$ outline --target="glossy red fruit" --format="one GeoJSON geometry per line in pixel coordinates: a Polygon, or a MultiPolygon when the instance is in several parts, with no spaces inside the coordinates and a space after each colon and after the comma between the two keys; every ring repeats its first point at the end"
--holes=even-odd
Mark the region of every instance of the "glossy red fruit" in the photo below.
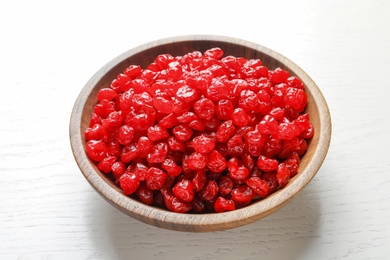
{"type": "Polygon", "coordinates": [[[254,168],[256,166],[256,162],[254,158],[254,157],[247,153],[244,153],[244,154],[240,156],[241,161],[242,159],[243,165],[244,166],[251,172],[254,168]]]}
{"type": "Polygon", "coordinates": [[[128,145],[132,142],[135,132],[135,131],[131,126],[125,125],[123,125],[119,127],[116,133],[116,140],[122,145],[128,145]]]}
{"type": "Polygon", "coordinates": [[[260,101],[257,95],[254,91],[248,90],[242,90],[240,93],[239,99],[238,101],[239,107],[243,109],[244,111],[248,113],[254,111],[256,111],[260,101]]]}
{"type": "Polygon", "coordinates": [[[87,141],[92,140],[99,140],[105,137],[105,132],[101,124],[94,124],[93,126],[86,129],[85,132],[85,137],[87,141]]]}
{"type": "Polygon", "coordinates": [[[146,187],[144,186],[139,186],[135,193],[140,200],[142,202],[148,205],[149,205],[153,204],[154,198],[154,192],[146,187]]]}
{"type": "Polygon", "coordinates": [[[124,175],[124,173],[126,169],[125,164],[121,161],[117,161],[113,163],[111,167],[111,171],[116,179],[120,179],[119,178],[123,173],[124,175]]]}
{"type": "Polygon", "coordinates": [[[111,155],[116,157],[120,157],[122,150],[122,146],[118,141],[114,140],[107,142],[107,155],[111,155]]]}
{"type": "Polygon", "coordinates": [[[239,159],[235,157],[232,157],[228,160],[227,165],[228,170],[231,174],[231,172],[236,172],[238,169],[240,165],[240,163],[239,159]]]}
{"type": "Polygon", "coordinates": [[[103,172],[106,173],[107,173],[111,172],[112,166],[116,161],[118,159],[114,156],[111,156],[109,155],[104,158],[98,163],[98,169],[103,172]]]}
{"type": "Polygon", "coordinates": [[[144,181],[146,177],[147,173],[149,169],[145,164],[141,163],[133,163],[134,167],[132,171],[133,171],[133,173],[137,175],[140,180],[140,181],[144,181]]]}
{"type": "Polygon", "coordinates": [[[195,192],[200,192],[198,191],[202,190],[205,185],[207,181],[207,176],[204,170],[197,170],[196,169],[195,174],[192,180],[192,185],[195,192]]]}
{"type": "Polygon", "coordinates": [[[199,199],[203,201],[210,201],[216,197],[218,193],[219,189],[217,182],[214,180],[208,180],[203,188],[198,194],[199,199]]]}
{"type": "Polygon", "coordinates": [[[221,153],[216,150],[212,150],[208,155],[207,162],[207,168],[214,172],[218,172],[217,173],[221,172],[226,169],[227,165],[226,159],[223,157],[221,153]]]}
{"type": "Polygon", "coordinates": [[[190,211],[191,209],[191,204],[183,201],[179,198],[178,197],[174,197],[171,203],[172,211],[178,213],[186,213],[190,211]]]}
{"type": "Polygon", "coordinates": [[[224,52],[221,48],[217,47],[209,49],[204,52],[204,56],[214,58],[212,59],[216,59],[218,60],[222,58],[224,54],[224,52]]]}
{"type": "Polygon", "coordinates": [[[224,175],[225,176],[220,176],[220,178],[218,180],[219,192],[222,197],[229,195],[233,188],[234,184],[233,180],[229,177],[224,175]]]}
{"type": "Polygon", "coordinates": [[[92,113],[90,123],[89,121],[89,126],[91,129],[94,125],[98,124],[101,124],[101,117],[95,113],[92,113]]]}
{"type": "Polygon", "coordinates": [[[153,167],[151,167],[148,171],[145,178],[146,185],[148,189],[153,190],[159,190],[162,188],[167,177],[167,173],[166,173],[160,169],[153,167]]]}
{"type": "Polygon", "coordinates": [[[188,126],[181,124],[172,129],[172,132],[173,134],[179,141],[184,142],[190,140],[192,136],[193,132],[193,130],[188,126]]]}
{"type": "Polygon", "coordinates": [[[298,112],[302,112],[306,106],[307,102],[307,96],[306,92],[302,89],[295,88],[291,87],[288,87],[286,93],[284,97],[284,103],[292,108],[298,112]]]}
{"type": "Polygon", "coordinates": [[[266,182],[269,188],[268,193],[269,194],[271,194],[276,191],[279,187],[279,185],[276,177],[276,173],[274,172],[267,172],[269,173],[264,173],[261,177],[262,180],[266,182]]]}
{"type": "MultiPolygon", "coordinates": [[[[156,193],[158,194],[156,195],[161,194],[162,200],[163,198],[164,205],[168,210],[173,211],[172,202],[175,197],[173,194],[172,190],[168,188],[164,187],[160,189],[160,193],[156,193]]],[[[161,201],[156,200],[154,201],[158,203],[161,207],[161,201]]],[[[159,199],[159,196],[156,196],[156,199],[159,199]]]]}
{"type": "Polygon", "coordinates": [[[254,197],[254,193],[250,187],[245,184],[241,185],[236,188],[233,188],[231,192],[231,198],[234,202],[243,203],[247,203],[251,201],[254,197]]]}
{"type": "Polygon", "coordinates": [[[177,90],[176,94],[176,98],[181,101],[186,103],[190,103],[193,102],[198,99],[199,95],[198,91],[195,89],[187,85],[184,85],[177,90]]]}
{"type": "Polygon", "coordinates": [[[188,111],[189,112],[185,112],[181,115],[177,116],[177,118],[178,122],[185,125],[190,123],[195,120],[199,120],[199,117],[194,112],[188,111]]]}
{"type": "Polygon", "coordinates": [[[159,126],[164,128],[167,129],[171,128],[177,125],[178,125],[179,121],[177,120],[177,116],[175,114],[171,113],[162,118],[158,123],[159,126]]]}
{"type": "Polygon", "coordinates": [[[246,126],[249,122],[249,115],[241,108],[236,108],[233,112],[231,116],[231,120],[233,121],[234,125],[239,126],[246,126]]]}
{"type": "Polygon", "coordinates": [[[99,101],[106,100],[113,100],[118,95],[117,92],[110,88],[104,88],[99,90],[97,96],[99,101]]]}
{"type": "Polygon", "coordinates": [[[273,71],[272,71],[270,79],[273,83],[282,83],[286,82],[290,75],[289,72],[286,71],[280,68],[277,68],[273,71]]]}
{"type": "Polygon", "coordinates": [[[124,70],[124,75],[125,73],[128,77],[133,79],[140,75],[142,71],[141,67],[138,65],[131,65],[124,70]]]}
{"type": "Polygon", "coordinates": [[[215,107],[215,115],[221,120],[229,120],[234,111],[234,107],[231,101],[226,99],[222,99],[224,100],[219,100],[216,106],[215,107]]]}
{"type": "Polygon", "coordinates": [[[176,164],[174,160],[170,159],[163,159],[165,160],[161,163],[161,167],[167,172],[169,176],[173,177],[177,177],[182,171],[182,168],[176,164]]]}
{"type": "Polygon", "coordinates": [[[246,179],[249,175],[250,171],[245,167],[240,165],[236,171],[231,171],[229,176],[230,176],[231,179],[238,181],[242,181],[246,179]]]}
{"type": "Polygon", "coordinates": [[[226,211],[230,211],[235,210],[235,204],[233,200],[227,199],[223,197],[219,196],[214,203],[214,211],[218,213],[226,211]]]}
{"type": "Polygon", "coordinates": [[[166,143],[162,142],[155,144],[154,146],[150,153],[148,153],[147,158],[146,158],[149,163],[162,163],[167,156],[168,152],[168,146],[166,143]]]}
{"type": "Polygon", "coordinates": [[[269,172],[273,171],[277,169],[279,163],[278,162],[276,159],[269,158],[265,156],[261,155],[258,157],[257,164],[258,168],[265,172],[269,172]]]}
{"type": "Polygon", "coordinates": [[[186,148],[184,142],[180,141],[174,136],[170,136],[168,139],[168,145],[170,150],[173,151],[177,151],[184,152],[186,148]]]}
{"type": "Polygon", "coordinates": [[[257,157],[261,154],[264,143],[266,139],[266,136],[257,131],[250,131],[244,136],[246,149],[247,150],[249,154],[255,157],[257,157]]]}
{"type": "Polygon", "coordinates": [[[175,58],[172,55],[168,54],[160,54],[162,55],[158,55],[154,60],[155,65],[161,70],[167,68],[170,62],[174,61],[175,58]]]}
{"type": "Polygon", "coordinates": [[[86,143],[86,150],[88,157],[95,161],[101,161],[106,155],[107,149],[107,145],[101,140],[91,140],[86,143]]]}
{"type": "Polygon", "coordinates": [[[192,182],[186,179],[182,179],[182,180],[176,183],[172,190],[175,196],[185,202],[190,202],[193,200],[194,196],[194,192],[192,182]]]}
{"type": "Polygon", "coordinates": [[[203,135],[202,135],[195,137],[192,141],[192,145],[196,152],[206,154],[210,152],[214,149],[215,145],[215,141],[208,137],[203,135]]]}
{"type": "Polygon", "coordinates": [[[154,141],[158,141],[166,138],[170,136],[169,135],[168,131],[164,128],[158,125],[154,125],[154,126],[149,127],[147,131],[147,135],[149,139],[150,140],[154,142],[154,141]]]}
{"type": "Polygon", "coordinates": [[[228,120],[219,125],[218,129],[216,133],[216,141],[223,143],[227,142],[231,136],[232,137],[234,135],[236,127],[234,125],[232,120],[228,120]]]}
{"type": "Polygon", "coordinates": [[[133,194],[137,189],[139,187],[140,181],[138,177],[133,173],[129,172],[122,174],[121,177],[119,179],[119,184],[122,189],[124,193],[124,194],[129,195],[133,194]]]}
{"type": "Polygon", "coordinates": [[[115,111],[115,104],[114,102],[109,100],[104,99],[99,102],[99,103],[95,105],[94,109],[94,113],[102,118],[106,118],[109,114],[115,111]]]}
{"type": "Polygon", "coordinates": [[[193,104],[193,108],[196,114],[202,119],[208,120],[212,118],[214,115],[215,111],[215,107],[214,102],[207,98],[203,98],[197,101],[193,104]]]}
{"type": "Polygon", "coordinates": [[[202,120],[193,120],[188,126],[192,129],[196,131],[203,132],[205,130],[206,126],[205,122],[202,120]]]}
{"type": "Polygon", "coordinates": [[[231,156],[239,156],[243,154],[245,145],[242,137],[238,135],[235,135],[229,139],[227,143],[228,153],[231,156]]]}
{"type": "Polygon", "coordinates": [[[290,177],[290,172],[287,167],[285,163],[280,163],[277,169],[276,178],[278,182],[279,186],[280,187],[282,188],[286,186],[290,177]]]}
{"type": "Polygon", "coordinates": [[[131,144],[127,146],[124,146],[121,152],[120,158],[124,163],[128,163],[135,159],[139,156],[137,146],[133,145],[135,144],[131,144]]]}
{"type": "Polygon", "coordinates": [[[267,115],[256,125],[256,130],[262,134],[273,134],[277,133],[278,129],[278,123],[273,116],[267,115]]]}
{"type": "Polygon", "coordinates": [[[200,170],[205,168],[207,164],[207,157],[201,153],[195,152],[188,157],[187,162],[189,169],[194,170],[200,170]]]}
{"type": "Polygon", "coordinates": [[[256,195],[262,198],[266,197],[268,195],[269,187],[267,183],[259,177],[249,177],[245,182],[253,191],[256,195]]]}
{"type": "Polygon", "coordinates": [[[146,158],[148,155],[148,154],[152,152],[154,147],[154,143],[147,137],[145,136],[141,136],[138,140],[137,144],[138,152],[138,156],[142,158],[146,158]]]}
{"type": "Polygon", "coordinates": [[[159,112],[164,114],[168,114],[172,113],[173,103],[171,100],[166,99],[162,97],[156,97],[153,101],[153,105],[156,109],[159,112]]]}
{"type": "Polygon", "coordinates": [[[229,95],[228,90],[223,82],[217,79],[216,79],[212,81],[210,86],[207,88],[206,97],[215,102],[217,102],[221,100],[226,98],[229,95]]]}

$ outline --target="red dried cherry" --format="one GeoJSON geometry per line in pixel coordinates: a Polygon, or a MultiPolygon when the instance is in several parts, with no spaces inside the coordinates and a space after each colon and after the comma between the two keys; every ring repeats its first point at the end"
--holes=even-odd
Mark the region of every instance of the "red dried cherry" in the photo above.
{"type": "Polygon", "coordinates": [[[219,190],[218,185],[215,180],[208,180],[202,190],[198,193],[199,199],[201,199],[203,201],[210,201],[216,197],[218,193],[219,190]]]}
{"type": "Polygon", "coordinates": [[[196,152],[194,152],[188,157],[187,162],[189,169],[194,170],[200,170],[205,168],[207,164],[207,159],[203,154],[196,152]]]}
{"type": "Polygon", "coordinates": [[[231,193],[232,188],[233,190],[234,183],[232,179],[230,177],[226,176],[220,176],[218,180],[219,187],[219,191],[220,195],[224,197],[231,193]]]}
{"type": "Polygon", "coordinates": [[[260,155],[258,158],[257,165],[262,171],[269,172],[273,171],[277,169],[279,163],[278,162],[276,159],[268,158],[266,156],[260,155]]]}
{"type": "Polygon", "coordinates": [[[151,190],[159,190],[162,188],[167,177],[167,174],[163,171],[160,169],[154,167],[150,167],[148,171],[145,178],[147,188],[151,190]]]}
{"type": "Polygon", "coordinates": [[[176,183],[172,190],[175,196],[185,202],[190,202],[192,201],[194,197],[194,193],[193,188],[191,181],[190,181],[186,179],[182,179],[182,180],[176,183]]]}
{"type": "Polygon", "coordinates": [[[227,100],[220,100],[216,106],[215,107],[215,115],[221,120],[229,120],[234,111],[234,107],[231,101],[227,100]]]}
{"type": "Polygon", "coordinates": [[[142,202],[148,205],[151,205],[153,203],[154,199],[154,192],[148,189],[147,187],[143,186],[139,186],[137,190],[136,189],[136,194],[140,200],[142,202]]]}
{"type": "Polygon", "coordinates": [[[192,145],[196,152],[203,153],[207,153],[211,152],[214,149],[215,145],[215,141],[210,138],[206,136],[202,135],[195,137],[192,141],[192,145]]]}
{"type": "Polygon", "coordinates": [[[207,168],[214,172],[218,172],[217,173],[221,172],[226,169],[227,165],[226,159],[222,155],[221,153],[216,150],[212,150],[208,155],[207,164],[207,168]]]}
{"type": "Polygon", "coordinates": [[[101,140],[91,140],[86,143],[86,150],[88,157],[95,161],[101,161],[106,155],[107,149],[107,145],[101,140]]]}
{"type": "Polygon", "coordinates": [[[138,140],[137,146],[138,150],[138,156],[142,158],[144,158],[148,156],[152,151],[154,147],[154,143],[147,137],[145,136],[141,136],[138,140]]]}
{"type": "Polygon", "coordinates": [[[268,184],[259,177],[250,177],[245,181],[249,188],[250,187],[256,194],[257,195],[262,198],[267,196],[268,194],[269,188],[268,184]]]}
{"type": "Polygon", "coordinates": [[[120,144],[124,145],[128,145],[132,142],[135,132],[135,131],[131,126],[125,125],[123,125],[119,127],[116,133],[116,139],[120,144]]]}
{"type": "Polygon", "coordinates": [[[249,122],[249,115],[241,108],[236,108],[233,112],[231,116],[231,119],[236,126],[246,126],[249,122]]]}
{"type": "Polygon", "coordinates": [[[185,125],[181,124],[173,128],[172,131],[173,134],[178,140],[183,142],[186,141],[190,140],[192,136],[193,132],[191,128],[185,125]]]}
{"type": "Polygon", "coordinates": [[[148,153],[147,157],[147,161],[150,163],[159,163],[163,162],[167,155],[168,151],[168,147],[166,143],[161,142],[154,145],[154,146],[150,153],[148,153]]]}
{"type": "Polygon", "coordinates": [[[236,188],[233,188],[231,192],[231,199],[235,202],[241,203],[245,203],[249,202],[253,199],[254,195],[252,189],[245,184],[241,185],[236,188]]]}
{"type": "Polygon", "coordinates": [[[130,195],[136,191],[139,186],[140,182],[139,178],[133,173],[129,172],[127,172],[120,176],[119,180],[119,184],[122,189],[126,195],[130,195]]]}
{"type": "Polygon", "coordinates": [[[290,172],[287,167],[285,163],[282,163],[278,165],[276,176],[277,182],[278,180],[279,187],[283,188],[284,187],[287,185],[288,181],[290,178],[290,172]]]}
{"type": "Polygon", "coordinates": [[[158,125],[156,125],[148,128],[147,133],[149,140],[154,141],[152,142],[157,141],[167,138],[169,135],[168,131],[164,128],[158,125]]]}
{"type": "Polygon", "coordinates": [[[197,170],[196,169],[195,174],[192,180],[192,185],[195,192],[198,192],[203,189],[204,185],[205,185],[207,180],[207,176],[204,170],[197,170]]]}
{"type": "Polygon", "coordinates": [[[113,163],[111,167],[111,170],[113,174],[116,179],[120,179],[119,178],[123,173],[124,175],[125,169],[126,171],[125,164],[121,161],[117,161],[113,163]]]}
{"type": "Polygon", "coordinates": [[[216,135],[216,140],[219,142],[224,143],[228,141],[230,137],[231,137],[234,135],[236,127],[235,129],[235,127],[232,120],[228,120],[228,121],[223,122],[218,128],[216,135]]]}
{"type": "Polygon", "coordinates": [[[220,213],[220,212],[229,211],[235,210],[235,205],[233,200],[227,199],[223,197],[219,196],[214,203],[214,208],[215,212],[220,213]]]}
{"type": "Polygon", "coordinates": [[[202,119],[208,120],[212,118],[214,115],[215,107],[214,102],[207,98],[202,98],[194,103],[193,108],[196,114],[202,119]]]}
{"type": "Polygon", "coordinates": [[[112,165],[116,162],[117,158],[114,156],[109,156],[111,155],[107,156],[98,163],[98,169],[103,172],[106,173],[107,173],[111,172],[112,168],[112,165]]]}
{"type": "Polygon", "coordinates": [[[103,138],[105,134],[105,132],[101,124],[96,124],[91,127],[87,128],[85,131],[85,137],[87,141],[92,140],[99,140],[103,138]]]}
{"type": "Polygon", "coordinates": [[[109,88],[104,88],[99,90],[97,96],[99,101],[102,101],[104,99],[109,100],[113,100],[118,94],[113,89],[109,88]]]}
{"type": "Polygon", "coordinates": [[[182,172],[182,168],[176,164],[174,160],[170,159],[166,159],[162,162],[161,166],[163,169],[167,171],[168,175],[172,177],[176,177],[182,172]]]}

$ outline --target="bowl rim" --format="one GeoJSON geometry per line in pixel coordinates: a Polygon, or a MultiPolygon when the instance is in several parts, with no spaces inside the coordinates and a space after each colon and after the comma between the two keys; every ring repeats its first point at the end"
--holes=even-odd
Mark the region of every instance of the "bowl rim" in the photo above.
{"type": "Polygon", "coordinates": [[[69,131],[72,153],[81,172],[94,189],[111,204],[117,206],[122,211],[143,222],[150,224],[155,224],[160,227],[176,230],[175,226],[181,226],[180,231],[208,231],[209,228],[214,226],[214,230],[228,229],[225,224],[235,221],[235,227],[250,223],[272,213],[283,206],[300,192],[311,180],[316,174],[324,161],[328,151],[331,139],[331,121],[329,108],[322,93],[316,84],[306,72],[286,57],[262,45],[233,37],[210,35],[184,35],[155,40],[131,49],[119,55],[100,68],[88,81],[82,89],[75,101],[70,120],[69,131]],[[82,138],[81,127],[82,112],[86,104],[87,99],[91,91],[104,75],[118,64],[134,54],[162,45],[190,41],[218,41],[230,43],[257,50],[264,53],[274,59],[283,61],[283,64],[300,77],[307,87],[310,83],[310,90],[317,103],[317,107],[321,108],[319,115],[320,124],[318,145],[315,153],[305,169],[296,176],[300,181],[290,182],[287,186],[268,196],[262,200],[251,204],[243,208],[221,213],[191,214],[184,214],[172,212],[142,203],[127,196],[115,189],[97,174],[97,168],[91,163],[85,152],[82,138]],[[195,230],[191,230],[193,225],[200,226],[195,230]],[[167,223],[166,226],[160,223],[167,223]]]}

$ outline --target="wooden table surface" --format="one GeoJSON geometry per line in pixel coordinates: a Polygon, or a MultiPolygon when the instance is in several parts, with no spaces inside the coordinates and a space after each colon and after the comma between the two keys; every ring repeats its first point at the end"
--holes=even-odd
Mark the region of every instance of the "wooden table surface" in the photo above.
{"type": "Polygon", "coordinates": [[[369,1],[239,1],[209,1],[199,0],[193,3],[182,1],[4,1],[0,3],[0,77],[1,81],[0,104],[0,259],[246,259],[390,259],[390,83],[390,1],[381,0],[369,1]],[[81,88],[98,69],[113,58],[129,49],[152,40],[185,34],[213,34],[230,36],[262,44],[286,56],[306,71],[320,87],[328,103],[332,115],[333,131],[331,146],[324,164],[312,182],[288,205],[264,219],[237,229],[208,233],[192,233],[169,231],[144,224],[128,217],[105,202],[84,179],[75,162],[70,147],[68,129],[71,110],[81,88]]]}

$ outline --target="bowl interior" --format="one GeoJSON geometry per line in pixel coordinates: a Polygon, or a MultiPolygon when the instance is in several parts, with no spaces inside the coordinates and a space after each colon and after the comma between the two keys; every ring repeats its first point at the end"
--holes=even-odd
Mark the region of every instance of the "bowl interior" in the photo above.
{"type": "Polygon", "coordinates": [[[149,224],[168,229],[183,231],[214,231],[232,228],[247,224],[266,216],[283,206],[301,190],[314,176],[324,160],[329,146],[331,129],[329,111],[325,101],[318,87],[306,73],[291,61],[279,54],[265,47],[249,42],[227,37],[196,36],[170,38],[146,44],[128,51],[114,59],[99,70],[88,82],[80,94],[75,104],[71,119],[70,133],[73,152],[80,169],[86,178],[99,194],[115,207],[132,217],[149,224]],[[97,93],[99,89],[109,87],[113,79],[126,68],[134,63],[144,68],[153,61],[156,56],[160,54],[168,53],[174,56],[180,56],[193,51],[198,51],[202,52],[213,47],[219,47],[223,49],[226,56],[230,55],[248,58],[258,58],[270,69],[281,68],[300,78],[304,82],[308,98],[308,104],[306,110],[315,129],[315,133],[308,145],[308,149],[301,161],[298,174],[292,178],[287,186],[264,199],[244,208],[229,212],[197,215],[193,214],[180,214],[145,205],[124,195],[122,191],[104,174],[99,171],[92,161],[88,159],[84,151],[85,144],[84,131],[88,126],[94,106],[97,102],[97,93]]]}

